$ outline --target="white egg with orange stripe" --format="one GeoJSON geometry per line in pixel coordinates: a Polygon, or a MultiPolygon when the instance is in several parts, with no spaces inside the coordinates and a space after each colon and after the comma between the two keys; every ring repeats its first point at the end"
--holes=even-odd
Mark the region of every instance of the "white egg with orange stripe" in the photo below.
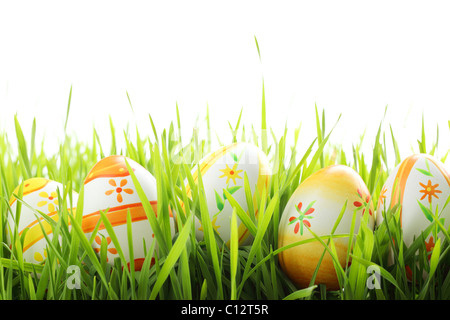
{"type": "MultiPolygon", "coordinates": [[[[8,219],[9,228],[7,234],[8,241],[11,246],[12,236],[15,232],[15,228],[17,225],[17,232],[16,236],[23,237],[23,258],[25,262],[36,263],[41,263],[46,259],[47,255],[48,244],[45,235],[51,240],[52,239],[53,229],[50,223],[45,220],[42,214],[58,223],[60,212],[59,214],[60,199],[59,194],[62,198],[65,193],[64,186],[58,182],[44,178],[37,177],[25,180],[22,184],[22,188],[21,207],[19,216],[17,216],[17,210],[18,200],[15,195],[19,196],[20,185],[14,190],[9,202],[11,209],[8,219]]],[[[66,203],[69,208],[76,205],[78,198],[77,192],[72,192],[72,202],[70,205],[70,197],[66,197],[66,203]]]]}
{"type": "MultiPolygon", "coordinates": [[[[212,226],[225,243],[229,244],[231,232],[231,217],[233,209],[223,190],[227,190],[240,205],[247,214],[257,214],[258,205],[256,200],[262,196],[263,192],[268,192],[270,177],[269,161],[267,157],[260,148],[250,143],[238,142],[221,148],[203,158],[193,170],[192,174],[195,183],[197,183],[199,174],[198,167],[200,170],[204,187],[205,195],[212,226]],[[254,212],[249,213],[245,194],[244,179],[244,174],[248,174],[247,175],[253,198],[254,208],[254,212]]],[[[248,244],[251,238],[250,233],[238,217],[238,230],[239,244],[242,245],[248,244]]],[[[203,227],[201,223],[197,218],[196,223],[196,236],[199,241],[204,240],[203,227]]],[[[188,196],[191,196],[191,190],[189,185],[186,185],[188,196]]]]}
{"type": "MultiPolygon", "coordinates": [[[[136,271],[140,271],[146,255],[145,249],[150,250],[154,235],[146,213],[126,164],[127,160],[153,209],[157,216],[157,187],[156,180],[150,172],[133,160],[120,155],[113,155],[104,158],[95,164],[88,174],[84,182],[84,200],[82,228],[89,239],[101,218],[100,211],[104,212],[113,229],[128,265],[130,264],[130,256],[127,226],[127,214],[130,213],[131,220],[134,264],[136,271]]],[[[100,252],[102,240],[106,239],[107,249],[107,263],[113,264],[115,258],[119,257],[118,251],[106,229],[104,224],[100,222],[98,230],[93,242],[93,247],[96,252],[100,252]]],[[[170,212],[170,226],[173,237],[174,231],[173,218],[170,212]]]]}
{"type": "MultiPolygon", "coordinates": [[[[441,222],[448,228],[450,221],[450,205],[445,205],[450,195],[450,177],[442,162],[432,156],[425,154],[415,154],[406,158],[391,172],[382,189],[379,197],[377,209],[377,225],[380,225],[384,220],[383,216],[392,211],[391,209],[398,205],[401,228],[402,228],[404,241],[407,246],[411,245],[415,238],[420,237],[422,233],[434,220],[431,214],[437,214],[441,222]]],[[[431,252],[438,237],[443,237],[442,231],[436,233],[435,230],[428,234],[424,240],[427,251],[431,252]]]]}

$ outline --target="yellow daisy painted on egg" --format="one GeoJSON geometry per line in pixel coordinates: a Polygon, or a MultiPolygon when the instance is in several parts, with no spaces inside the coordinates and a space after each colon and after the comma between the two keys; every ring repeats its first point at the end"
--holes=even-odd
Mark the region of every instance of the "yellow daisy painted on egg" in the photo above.
{"type": "MultiPolygon", "coordinates": [[[[39,253],[40,252],[35,252],[34,255],[34,259],[38,262],[40,263],[47,259],[48,256],[47,251],[45,248],[43,251],[43,254],[39,253]]],[[[59,264],[59,259],[57,259],[57,263],[59,264]]]]}
{"type": "Polygon", "coordinates": [[[45,199],[38,202],[37,205],[38,207],[42,207],[48,204],[48,206],[47,208],[50,213],[55,211],[56,209],[55,205],[56,207],[58,204],[58,196],[56,192],[54,191],[50,193],[50,195],[46,192],[44,191],[39,193],[39,196],[45,199]]]}
{"type": "Polygon", "coordinates": [[[47,250],[44,249],[43,254],[43,256],[41,253],[37,252],[34,253],[34,259],[39,262],[45,261],[43,260],[47,258],[47,250]]]}
{"type": "Polygon", "coordinates": [[[225,169],[218,169],[224,173],[223,175],[218,178],[222,178],[225,177],[227,178],[226,182],[228,185],[229,180],[232,179],[235,185],[236,183],[236,179],[242,179],[242,177],[238,174],[244,170],[237,170],[237,164],[234,164],[233,168],[230,168],[227,164],[225,169]]]}
{"type": "MultiPolygon", "coordinates": [[[[219,233],[218,229],[222,226],[216,225],[217,221],[217,217],[216,217],[211,221],[212,225],[212,226],[217,233],[219,234],[219,233]]],[[[204,230],[202,225],[201,225],[198,230],[201,231],[203,231],[204,230]]]]}

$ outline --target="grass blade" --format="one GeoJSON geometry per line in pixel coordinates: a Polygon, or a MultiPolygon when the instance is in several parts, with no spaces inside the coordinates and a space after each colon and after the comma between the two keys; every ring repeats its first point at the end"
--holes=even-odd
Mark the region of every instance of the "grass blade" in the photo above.
{"type": "Polygon", "coordinates": [[[191,231],[191,225],[193,218],[191,214],[188,218],[172,248],[167,256],[166,260],[158,275],[158,277],[150,295],[150,299],[152,300],[156,298],[163,284],[166,280],[169,274],[185,248],[186,242],[188,238],[191,231]]]}
{"type": "Polygon", "coordinates": [[[70,109],[72,96],[72,85],[71,85],[69,94],[68,103],[66,111],[66,115],[64,127],[64,132],[66,132],[67,125],[69,116],[70,109]]]}
{"type": "Polygon", "coordinates": [[[236,295],[236,275],[238,264],[238,233],[236,213],[236,209],[233,209],[231,220],[231,227],[230,250],[230,268],[231,296],[231,300],[236,300],[237,296],[236,295]]]}
{"type": "Polygon", "coordinates": [[[313,291],[319,286],[315,285],[307,288],[301,289],[294,292],[282,299],[284,300],[295,300],[309,298],[313,292],[313,291]]]}

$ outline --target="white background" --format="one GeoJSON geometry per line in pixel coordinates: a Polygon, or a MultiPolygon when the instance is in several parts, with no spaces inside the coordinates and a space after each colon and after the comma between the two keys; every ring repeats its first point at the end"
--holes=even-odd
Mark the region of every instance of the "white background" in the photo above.
{"type": "Polygon", "coordinates": [[[228,121],[235,125],[242,107],[243,121],[248,131],[252,125],[259,130],[263,78],[265,83],[268,125],[280,136],[286,123],[289,137],[301,123],[300,137],[302,145],[307,146],[316,135],[314,109],[325,110],[328,131],[342,114],[330,142],[342,144],[351,159],[351,147],[366,130],[365,145],[369,153],[387,104],[388,109],[383,128],[387,130],[386,143],[391,146],[389,124],[393,127],[404,157],[418,150],[416,141],[420,138],[421,118],[424,113],[427,129],[428,147],[435,140],[437,124],[440,131],[438,155],[443,156],[449,148],[450,90],[450,6],[447,1],[136,1],[0,1],[0,131],[7,131],[14,145],[14,115],[17,114],[25,134],[29,137],[31,121],[36,118],[39,138],[45,137],[49,152],[55,151],[62,138],[70,86],[73,90],[68,130],[80,140],[91,142],[94,126],[105,143],[109,138],[109,114],[113,120],[119,138],[128,123],[133,131],[136,124],[141,132],[151,134],[149,113],[153,118],[160,133],[172,123],[176,124],[176,102],[180,109],[181,125],[185,134],[190,135],[198,117],[201,128],[208,104],[211,115],[212,128],[224,142],[230,141],[228,121]],[[262,53],[260,62],[254,39],[256,35],[262,53]],[[133,103],[134,115],[128,103],[127,90],[133,103]]]}

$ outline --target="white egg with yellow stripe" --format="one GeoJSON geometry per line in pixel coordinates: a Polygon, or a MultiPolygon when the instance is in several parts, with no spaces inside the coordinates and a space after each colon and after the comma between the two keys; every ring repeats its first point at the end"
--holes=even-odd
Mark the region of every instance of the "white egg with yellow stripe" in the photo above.
{"type": "MultiPolygon", "coordinates": [[[[256,199],[260,197],[263,193],[268,191],[270,175],[269,162],[267,156],[257,147],[251,143],[238,142],[221,148],[203,158],[193,170],[192,174],[195,183],[197,183],[199,174],[198,169],[200,170],[204,187],[206,201],[212,225],[215,230],[225,243],[229,244],[231,232],[231,217],[233,209],[224,191],[226,189],[247,213],[258,216],[256,199]],[[245,173],[247,175],[253,198],[254,208],[254,212],[249,213],[245,194],[244,179],[245,173]]],[[[250,233],[244,224],[238,218],[238,230],[239,244],[242,245],[248,244],[251,238],[250,233]]],[[[199,241],[203,240],[203,228],[201,223],[197,218],[196,225],[196,236],[199,241]]],[[[191,196],[191,190],[189,184],[186,187],[188,196],[191,196]]]]}
{"type": "MultiPolygon", "coordinates": [[[[63,185],[58,182],[44,178],[31,178],[23,182],[22,191],[20,215],[17,217],[17,210],[18,200],[14,195],[19,196],[20,185],[14,190],[9,203],[12,212],[8,215],[9,232],[8,230],[8,240],[10,245],[12,240],[11,233],[14,234],[16,225],[19,238],[24,236],[23,243],[23,258],[25,262],[36,263],[40,263],[44,261],[47,256],[47,249],[48,245],[45,239],[45,233],[51,241],[53,231],[52,227],[39,212],[40,212],[56,222],[59,220],[59,200],[58,191],[61,198],[65,193],[63,185]]],[[[72,206],[76,205],[78,198],[78,194],[72,191],[72,206]]],[[[67,197],[66,203],[70,207],[70,197],[67,197]]]]}
{"type": "MultiPolygon", "coordinates": [[[[106,241],[107,262],[112,265],[115,258],[119,258],[119,253],[108,232],[105,225],[101,220],[101,210],[105,215],[112,227],[121,249],[130,267],[131,258],[127,226],[127,216],[130,215],[132,232],[133,257],[134,269],[140,272],[146,256],[146,250],[150,250],[154,238],[154,234],[133,180],[126,163],[131,167],[152,208],[156,218],[158,209],[157,200],[157,183],[152,174],[137,162],[124,156],[118,155],[114,155],[103,158],[95,164],[88,174],[84,182],[84,201],[82,225],[83,231],[89,239],[98,224],[98,231],[94,238],[93,245],[94,250],[99,253],[103,241],[106,241]]],[[[171,233],[173,237],[174,231],[174,220],[169,208],[171,233]]]]}

